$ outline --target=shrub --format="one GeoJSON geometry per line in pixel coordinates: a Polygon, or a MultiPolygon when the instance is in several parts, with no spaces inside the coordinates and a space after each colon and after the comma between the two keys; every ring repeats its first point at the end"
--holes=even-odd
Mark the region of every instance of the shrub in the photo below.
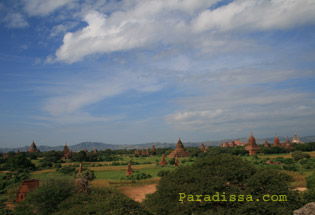
{"type": "Polygon", "coordinates": [[[307,186],[308,189],[315,189],[315,173],[313,173],[313,174],[309,176],[306,178],[307,186]]]}
{"type": "Polygon", "coordinates": [[[59,173],[67,175],[68,173],[68,175],[74,173],[76,171],[74,167],[68,166],[64,166],[57,170],[57,173],[59,173]]]}
{"type": "Polygon", "coordinates": [[[157,187],[157,191],[151,195],[145,200],[144,205],[154,214],[162,215],[175,214],[232,214],[236,215],[251,214],[290,214],[302,205],[296,192],[291,191],[288,186],[289,177],[276,171],[258,169],[247,161],[239,157],[226,154],[212,156],[198,160],[193,164],[189,166],[181,166],[174,171],[170,172],[167,176],[161,178],[157,187]],[[247,195],[252,194],[254,201],[250,202],[234,201],[235,202],[225,201],[212,201],[212,202],[198,201],[194,202],[186,200],[188,195],[215,195],[217,192],[226,196],[235,195],[247,195]],[[286,195],[288,202],[272,202],[256,201],[256,199],[261,199],[266,193],[273,195],[286,195]],[[183,202],[179,202],[180,193],[185,193],[186,197],[183,202]]]}
{"type": "Polygon", "coordinates": [[[128,176],[127,175],[128,180],[132,180],[132,181],[145,179],[152,178],[152,176],[150,174],[142,173],[138,171],[135,171],[132,175],[128,176]]]}
{"type": "Polygon", "coordinates": [[[162,177],[166,176],[171,172],[168,170],[162,170],[158,172],[157,175],[157,176],[162,177]]]}
{"type": "Polygon", "coordinates": [[[58,205],[68,197],[72,195],[74,189],[73,182],[68,180],[60,179],[49,179],[40,185],[41,186],[28,194],[24,201],[20,202],[14,210],[14,214],[19,215],[32,215],[35,210],[37,215],[45,215],[49,214],[58,210],[58,205]]]}
{"type": "Polygon", "coordinates": [[[306,158],[310,158],[310,155],[302,152],[303,151],[296,151],[292,153],[292,156],[295,161],[302,160],[300,159],[306,158]]]}

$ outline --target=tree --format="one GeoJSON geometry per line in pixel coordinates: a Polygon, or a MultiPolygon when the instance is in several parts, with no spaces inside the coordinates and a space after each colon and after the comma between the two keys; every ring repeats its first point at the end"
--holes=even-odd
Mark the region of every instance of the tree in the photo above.
{"type": "Polygon", "coordinates": [[[303,151],[294,151],[292,154],[293,159],[296,161],[300,160],[304,158],[310,158],[310,155],[302,152],[303,151]]]}
{"type": "Polygon", "coordinates": [[[4,166],[5,169],[8,169],[12,171],[25,170],[32,170],[36,169],[34,164],[23,154],[21,153],[22,154],[17,154],[14,156],[9,157],[9,158],[5,165],[4,166]]]}
{"type": "Polygon", "coordinates": [[[76,194],[66,200],[59,205],[59,211],[55,215],[65,215],[63,214],[72,215],[79,215],[94,214],[99,215],[103,214],[120,215],[132,214],[137,215],[150,215],[150,213],[143,208],[140,204],[134,201],[122,194],[114,190],[110,189],[102,188],[104,189],[92,189],[90,194],[82,193],[76,194]]]}
{"type": "Polygon", "coordinates": [[[298,201],[298,194],[289,190],[287,183],[290,178],[287,176],[271,170],[258,170],[247,161],[235,156],[225,154],[223,155],[216,155],[198,160],[192,166],[182,166],[162,177],[157,188],[157,192],[149,196],[144,203],[147,209],[156,214],[215,214],[292,214],[293,210],[301,206],[300,201],[298,201]],[[185,195],[208,195],[212,196],[217,194],[221,195],[221,200],[223,194],[228,198],[232,195],[251,195],[254,201],[216,201],[206,202],[205,200],[199,201],[189,201],[185,197],[181,203],[179,200],[181,196],[179,193],[185,193],[185,195]],[[287,195],[288,202],[263,202],[262,198],[264,194],[277,195],[287,195]],[[255,200],[260,198],[260,202],[255,200]]]}
{"type": "Polygon", "coordinates": [[[18,204],[14,211],[14,214],[19,215],[33,215],[35,210],[37,215],[46,215],[58,211],[58,205],[67,198],[73,194],[74,189],[73,182],[69,180],[61,179],[49,179],[44,182],[41,186],[33,191],[27,195],[26,199],[18,204]]]}

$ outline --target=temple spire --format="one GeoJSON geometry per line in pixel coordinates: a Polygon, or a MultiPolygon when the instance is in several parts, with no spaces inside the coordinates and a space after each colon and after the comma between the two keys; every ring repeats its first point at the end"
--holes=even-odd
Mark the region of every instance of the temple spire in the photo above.
{"type": "Polygon", "coordinates": [[[133,174],[133,171],[131,167],[130,163],[129,161],[127,168],[126,175],[129,176],[133,174]]]}
{"type": "Polygon", "coordinates": [[[167,161],[165,160],[165,156],[163,153],[161,160],[159,164],[161,166],[166,166],[167,165],[167,161]]]}
{"type": "Polygon", "coordinates": [[[81,174],[83,170],[82,167],[82,163],[80,161],[80,164],[78,174],[81,174]]]}

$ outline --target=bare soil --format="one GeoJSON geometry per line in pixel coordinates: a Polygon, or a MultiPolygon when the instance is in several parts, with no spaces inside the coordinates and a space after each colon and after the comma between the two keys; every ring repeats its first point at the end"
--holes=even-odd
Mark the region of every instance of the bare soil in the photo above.
{"type": "Polygon", "coordinates": [[[126,195],[132,199],[138,202],[142,202],[145,198],[146,194],[150,194],[155,192],[157,184],[148,184],[150,185],[132,186],[127,186],[119,187],[118,190],[126,195]]]}

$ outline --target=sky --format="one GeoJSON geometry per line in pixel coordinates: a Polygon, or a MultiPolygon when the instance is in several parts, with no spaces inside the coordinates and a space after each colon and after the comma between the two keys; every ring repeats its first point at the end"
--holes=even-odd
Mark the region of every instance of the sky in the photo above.
{"type": "Polygon", "coordinates": [[[256,138],[272,137],[276,135],[292,137],[295,131],[300,136],[315,136],[315,0],[129,0],[11,0],[0,2],[0,148],[30,145],[33,139],[37,145],[62,145],[66,142],[71,145],[86,141],[96,141],[113,144],[138,144],[152,142],[176,142],[179,136],[184,142],[215,140],[231,138],[248,137],[251,130],[256,138]]]}

